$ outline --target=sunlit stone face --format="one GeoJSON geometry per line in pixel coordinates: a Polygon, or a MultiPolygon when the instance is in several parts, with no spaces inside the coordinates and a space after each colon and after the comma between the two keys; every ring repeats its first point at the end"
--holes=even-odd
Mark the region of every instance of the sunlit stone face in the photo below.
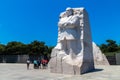
{"type": "Polygon", "coordinates": [[[94,69],[93,53],[92,50],[92,42],[90,28],[87,14],[84,8],[67,8],[64,12],[60,14],[60,18],[58,24],[58,41],[56,47],[52,50],[50,64],[49,62],[50,66],[51,72],[59,73],[70,74],[81,74],[89,71],[94,69]]]}

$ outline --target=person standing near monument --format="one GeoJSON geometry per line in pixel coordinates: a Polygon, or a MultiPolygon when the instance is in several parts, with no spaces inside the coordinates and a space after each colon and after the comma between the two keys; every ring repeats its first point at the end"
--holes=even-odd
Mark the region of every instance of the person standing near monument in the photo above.
{"type": "Polygon", "coordinates": [[[27,59],[27,69],[29,69],[30,63],[30,59],[27,59]]]}

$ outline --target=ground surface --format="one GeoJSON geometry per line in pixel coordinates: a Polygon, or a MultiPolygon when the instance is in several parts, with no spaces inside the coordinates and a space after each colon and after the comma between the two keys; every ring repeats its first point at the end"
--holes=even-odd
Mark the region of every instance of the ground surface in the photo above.
{"type": "Polygon", "coordinates": [[[120,80],[120,66],[96,66],[96,71],[88,73],[81,75],[73,76],[75,75],[66,75],[60,74],[50,73],[48,69],[33,69],[33,65],[31,63],[30,70],[27,70],[26,68],[26,64],[1,64],[0,62],[0,80],[120,80]]]}

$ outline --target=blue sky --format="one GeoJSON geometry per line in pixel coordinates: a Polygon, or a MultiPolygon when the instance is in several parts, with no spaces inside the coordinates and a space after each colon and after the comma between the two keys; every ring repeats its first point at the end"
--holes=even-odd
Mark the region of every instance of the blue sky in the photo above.
{"type": "Polygon", "coordinates": [[[52,46],[56,45],[57,39],[57,27],[58,29],[57,23],[59,19],[59,14],[64,11],[67,7],[73,7],[71,8],[80,7],[85,7],[89,15],[90,24],[91,26],[92,38],[94,42],[98,44],[105,43],[105,40],[110,39],[117,41],[117,43],[120,43],[120,0],[0,0],[0,43],[5,44],[6,44],[11,41],[19,41],[25,43],[29,43],[34,40],[44,41],[47,45],[52,46]]]}

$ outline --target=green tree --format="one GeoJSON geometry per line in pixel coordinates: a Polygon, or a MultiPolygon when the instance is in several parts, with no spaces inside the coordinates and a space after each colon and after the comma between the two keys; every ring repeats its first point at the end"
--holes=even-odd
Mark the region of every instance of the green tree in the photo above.
{"type": "Polygon", "coordinates": [[[25,44],[24,44],[20,42],[12,41],[13,42],[9,42],[6,46],[5,49],[5,53],[8,54],[25,54],[24,50],[25,52],[25,46],[26,48],[25,44]]]}
{"type": "Polygon", "coordinates": [[[53,48],[54,47],[45,45],[45,42],[34,40],[36,41],[34,41],[29,44],[25,44],[20,42],[14,41],[8,42],[8,44],[6,45],[0,44],[0,54],[5,54],[3,53],[11,55],[16,54],[16,55],[21,54],[21,55],[26,54],[31,55],[35,57],[39,57],[37,58],[42,57],[49,60],[50,58],[51,52],[53,48]]]}
{"type": "Polygon", "coordinates": [[[112,40],[106,40],[107,44],[107,51],[110,52],[114,52],[118,51],[118,44],[117,46],[116,41],[112,40]]]}
{"type": "Polygon", "coordinates": [[[107,52],[107,45],[106,44],[102,44],[99,46],[101,50],[103,53],[107,52]]]}
{"type": "Polygon", "coordinates": [[[45,46],[45,50],[43,55],[45,59],[48,59],[49,60],[51,56],[51,52],[54,47],[52,46],[47,47],[49,46],[45,46]]]}
{"type": "Polygon", "coordinates": [[[45,44],[46,43],[42,42],[36,40],[34,41],[29,44],[28,45],[29,50],[29,54],[38,55],[42,55],[44,53],[45,49],[45,44]]]}
{"type": "Polygon", "coordinates": [[[1,44],[0,45],[0,54],[4,54],[5,49],[5,45],[1,44]]]}
{"type": "Polygon", "coordinates": [[[102,52],[106,53],[107,52],[117,52],[119,49],[118,44],[117,46],[116,41],[112,40],[106,40],[106,44],[101,44],[100,46],[100,50],[101,48],[102,52]]]}

